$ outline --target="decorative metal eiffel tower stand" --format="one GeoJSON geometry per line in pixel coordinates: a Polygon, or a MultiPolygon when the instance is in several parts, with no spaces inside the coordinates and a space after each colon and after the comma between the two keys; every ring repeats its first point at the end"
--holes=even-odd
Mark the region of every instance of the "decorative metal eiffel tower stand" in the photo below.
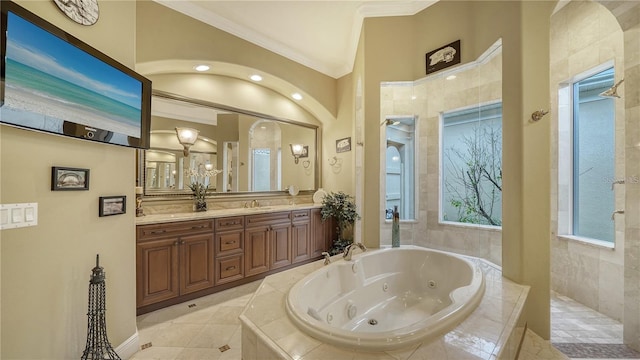
{"type": "Polygon", "coordinates": [[[106,311],[105,300],[105,274],[102,267],[99,266],[99,253],[96,257],[96,265],[92,270],[89,287],[88,322],[88,330],[86,346],[81,358],[82,360],[91,359],[98,359],[102,360],[107,359],[115,360],[116,359],[121,360],[110,344],[107,337],[106,320],[105,315],[106,311]]]}

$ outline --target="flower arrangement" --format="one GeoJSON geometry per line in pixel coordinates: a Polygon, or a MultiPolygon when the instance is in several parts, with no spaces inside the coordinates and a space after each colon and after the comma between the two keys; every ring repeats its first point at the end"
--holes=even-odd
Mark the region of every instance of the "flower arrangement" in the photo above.
{"type": "Polygon", "coordinates": [[[209,186],[199,182],[194,182],[189,185],[189,188],[192,190],[195,202],[195,211],[199,212],[202,211],[206,211],[207,209],[206,196],[209,186]]]}
{"type": "Polygon", "coordinates": [[[333,244],[329,252],[334,255],[342,252],[344,248],[353,242],[353,225],[360,217],[356,210],[356,206],[353,197],[341,191],[339,192],[332,192],[326,195],[323,199],[321,213],[323,221],[328,219],[333,218],[337,221],[337,239],[333,239],[333,244]]]}

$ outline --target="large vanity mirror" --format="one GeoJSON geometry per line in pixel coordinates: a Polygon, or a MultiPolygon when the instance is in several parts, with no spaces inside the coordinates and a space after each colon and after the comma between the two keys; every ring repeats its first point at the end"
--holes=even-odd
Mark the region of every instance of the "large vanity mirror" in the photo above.
{"type": "Polygon", "coordinates": [[[287,119],[281,119],[178,96],[173,94],[155,91],[153,95],[150,146],[149,150],[139,152],[138,181],[144,188],[144,196],[159,196],[191,194],[190,185],[197,182],[208,186],[208,191],[217,194],[240,194],[248,192],[263,192],[286,191],[291,185],[302,191],[314,191],[318,186],[318,152],[319,136],[318,126],[287,119]],[[198,130],[198,137],[187,153],[178,139],[176,127],[198,130]]]}

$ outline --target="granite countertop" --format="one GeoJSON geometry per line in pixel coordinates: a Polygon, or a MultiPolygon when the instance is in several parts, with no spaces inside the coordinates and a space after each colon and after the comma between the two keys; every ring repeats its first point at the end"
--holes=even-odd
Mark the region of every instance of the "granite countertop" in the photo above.
{"type": "Polygon", "coordinates": [[[136,217],[136,225],[143,225],[183,221],[236,216],[260,214],[274,212],[320,208],[322,204],[306,203],[307,204],[285,205],[262,206],[253,208],[227,208],[213,209],[202,212],[190,212],[163,214],[146,215],[141,217],[136,217]]]}

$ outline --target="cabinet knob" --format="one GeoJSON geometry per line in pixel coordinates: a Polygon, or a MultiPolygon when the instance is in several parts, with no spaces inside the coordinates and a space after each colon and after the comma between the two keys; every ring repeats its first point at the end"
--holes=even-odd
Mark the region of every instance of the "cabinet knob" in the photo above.
{"type": "Polygon", "coordinates": [[[179,242],[178,241],[174,241],[173,245],[175,246],[179,245],[179,242]]]}
{"type": "Polygon", "coordinates": [[[179,244],[181,245],[185,243],[185,241],[184,240],[180,240],[179,244]]]}

